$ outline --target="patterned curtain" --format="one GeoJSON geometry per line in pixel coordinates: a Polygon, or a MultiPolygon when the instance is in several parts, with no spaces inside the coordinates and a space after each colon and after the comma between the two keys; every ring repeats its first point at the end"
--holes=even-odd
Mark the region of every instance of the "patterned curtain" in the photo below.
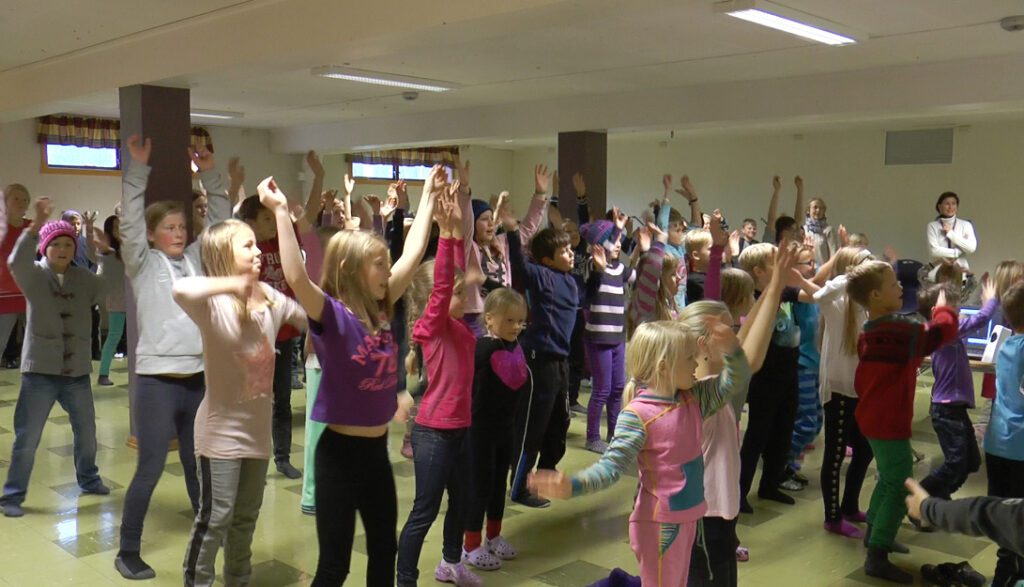
{"type": "Polygon", "coordinates": [[[456,145],[447,147],[429,147],[425,148],[362,152],[347,155],[346,160],[350,162],[370,164],[411,165],[434,165],[439,163],[451,167],[459,153],[459,149],[456,145]]]}
{"type": "Polygon", "coordinates": [[[52,144],[99,148],[120,148],[120,121],[116,119],[93,118],[62,115],[51,115],[38,118],[37,139],[39,144],[52,144]]]}

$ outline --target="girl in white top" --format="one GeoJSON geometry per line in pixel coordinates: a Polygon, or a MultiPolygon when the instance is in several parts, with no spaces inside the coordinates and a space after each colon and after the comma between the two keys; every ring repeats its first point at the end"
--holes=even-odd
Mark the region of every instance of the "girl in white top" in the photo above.
{"type": "Polygon", "coordinates": [[[977,248],[977,240],[973,226],[970,222],[957,217],[959,198],[955,192],[945,192],[940,195],[936,204],[936,210],[939,216],[927,225],[927,234],[930,258],[937,269],[944,262],[954,262],[963,270],[964,274],[970,274],[970,268],[966,256],[974,253],[977,248]]]}
{"type": "Polygon", "coordinates": [[[184,561],[184,585],[214,585],[216,554],[223,542],[225,551],[224,574],[225,584],[249,584],[251,572],[251,542],[260,508],[271,449],[272,388],[275,359],[274,341],[282,324],[303,328],[307,317],[297,303],[259,281],[260,254],[253,231],[242,221],[228,220],[203,231],[201,259],[205,277],[184,277],[173,285],[173,298],[197,325],[202,337],[205,362],[218,367],[206,371],[206,392],[195,419],[195,447],[200,485],[200,507],[193,525],[184,561]]]}
{"type": "Polygon", "coordinates": [[[820,307],[820,316],[823,329],[820,358],[820,390],[825,413],[825,446],[820,480],[825,508],[824,527],[827,531],[851,538],[863,538],[863,532],[849,522],[865,522],[865,514],[859,510],[859,495],[867,468],[873,457],[870,446],[859,430],[854,414],[857,403],[854,378],[858,363],[857,340],[868,314],[861,306],[850,301],[846,294],[846,270],[874,257],[865,249],[845,246],[837,252],[832,264],[832,278],[814,296],[814,300],[820,307]],[[853,449],[852,460],[847,470],[845,491],[841,505],[839,497],[840,472],[848,445],[853,449]]]}

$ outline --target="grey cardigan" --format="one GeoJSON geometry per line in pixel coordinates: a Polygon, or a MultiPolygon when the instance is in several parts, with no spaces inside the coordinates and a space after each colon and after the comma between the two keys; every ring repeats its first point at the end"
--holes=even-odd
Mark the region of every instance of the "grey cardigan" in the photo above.
{"type": "Polygon", "coordinates": [[[72,377],[87,375],[91,372],[91,308],[103,301],[107,292],[106,281],[85,268],[71,265],[65,272],[62,285],[46,260],[35,261],[39,240],[38,234],[27,229],[22,232],[8,261],[11,273],[27,301],[27,318],[21,365],[21,372],[72,377]]]}

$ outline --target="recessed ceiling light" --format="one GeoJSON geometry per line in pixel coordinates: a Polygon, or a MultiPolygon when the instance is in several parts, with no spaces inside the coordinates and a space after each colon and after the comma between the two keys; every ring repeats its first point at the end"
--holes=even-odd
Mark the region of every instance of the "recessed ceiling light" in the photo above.
{"type": "Polygon", "coordinates": [[[384,86],[431,92],[446,92],[459,87],[457,84],[429,79],[356,69],[351,67],[329,66],[322,66],[311,69],[311,75],[356,82],[384,86]]]}
{"type": "Polygon", "coordinates": [[[714,5],[716,12],[725,13],[733,17],[778,30],[813,41],[834,46],[846,45],[856,43],[857,39],[802,22],[804,20],[821,20],[802,13],[765,2],[757,2],[753,0],[729,0],[724,2],[719,2],[714,5]]]}
{"type": "Polygon", "coordinates": [[[222,119],[242,118],[244,114],[239,112],[223,111],[213,110],[191,109],[191,117],[199,118],[222,119]]]}

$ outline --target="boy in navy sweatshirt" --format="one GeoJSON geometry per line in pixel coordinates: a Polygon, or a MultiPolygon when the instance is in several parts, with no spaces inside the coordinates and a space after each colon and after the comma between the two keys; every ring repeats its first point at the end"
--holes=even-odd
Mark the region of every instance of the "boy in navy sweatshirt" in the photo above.
{"type": "Polygon", "coordinates": [[[509,253],[514,282],[525,287],[530,305],[529,323],[521,339],[533,381],[533,390],[529,401],[520,401],[516,420],[517,452],[512,473],[511,500],[529,507],[548,507],[549,501],[529,494],[525,486],[526,477],[535,467],[554,470],[566,451],[566,437],[570,416],[568,395],[570,342],[579,300],[576,282],[571,273],[574,257],[568,233],[550,227],[537,233],[530,243],[530,252],[534,262],[528,262],[523,256],[517,226],[508,226],[509,253]]]}

